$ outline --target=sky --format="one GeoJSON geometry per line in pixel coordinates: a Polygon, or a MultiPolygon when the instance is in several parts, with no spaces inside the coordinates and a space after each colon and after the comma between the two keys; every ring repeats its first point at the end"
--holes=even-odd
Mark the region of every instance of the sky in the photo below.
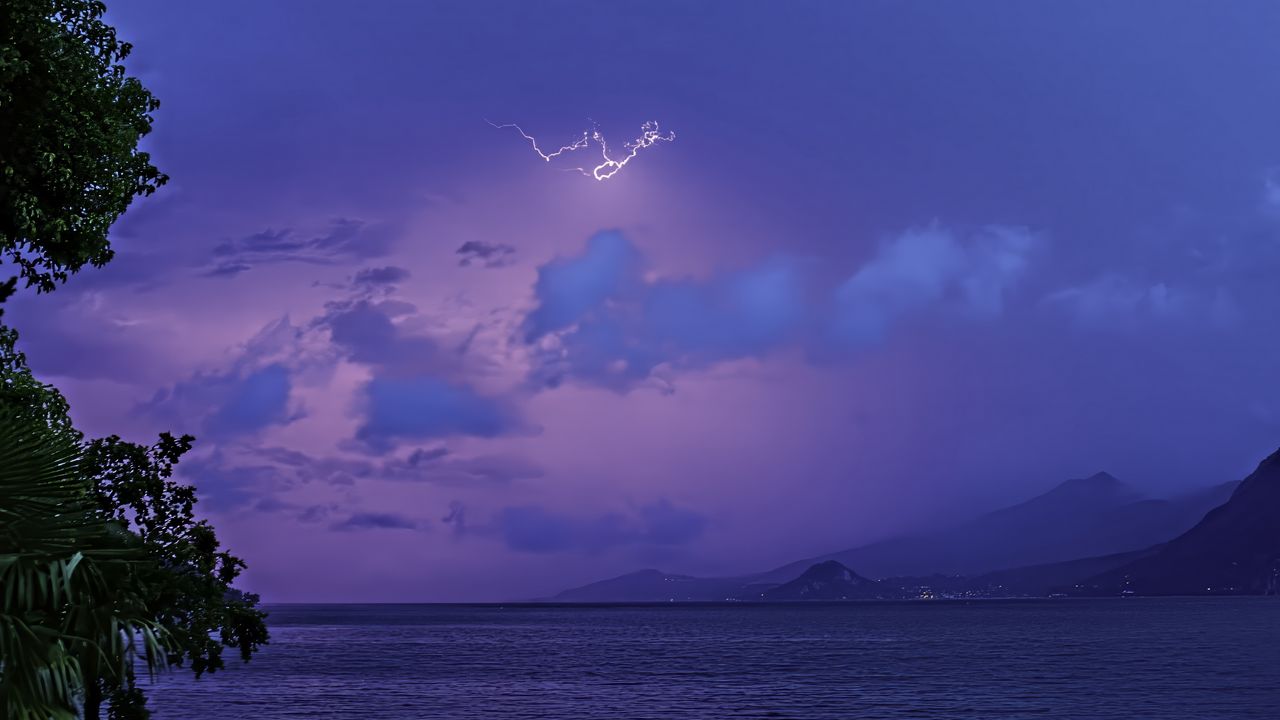
{"type": "Polygon", "coordinates": [[[165,429],[198,437],[180,470],[228,546],[249,562],[243,584],[270,602],[510,600],[545,596],[566,587],[646,567],[697,574],[743,573],[950,521],[1033,496],[1066,479],[1105,470],[1155,497],[1240,478],[1280,443],[1280,332],[1280,91],[1279,7],[1272,3],[576,2],[114,2],[107,17],[136,48],[127,65],[162,102],[145,147],[171,182],[134,205],[110,234],[118,256],[104,270],[87,269],[51,295],[19,297],[6,308],[35,371],[65,391],[81,429],[147,443],[165,429]],[[598,128],[617,157],[651,120],[664,135],[603,182],[571,169],[598,156],[597,144],[545,162],[510,122],[550,151],[598,128]]]}

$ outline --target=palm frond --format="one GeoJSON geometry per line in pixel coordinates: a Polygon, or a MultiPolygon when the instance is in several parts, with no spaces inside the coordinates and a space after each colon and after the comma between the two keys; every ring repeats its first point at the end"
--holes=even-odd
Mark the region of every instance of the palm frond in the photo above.
{"type": "Polygon", "coordinates": [[[99,515],[89,481],[81,473],[81,455],[75,437],[32,423],[14,411],[0,409],[0,699],[0,715],[6,718],[73,718],[84,686],[86,662],[94,667],[93,679],[102,676],[126,677],[141,640],[141,653],[150,663],[158,663],[166,646],[162,628],[147,616],[143,603],[131,591],[138,564],[149,561],[134,537],[99,515]]]}

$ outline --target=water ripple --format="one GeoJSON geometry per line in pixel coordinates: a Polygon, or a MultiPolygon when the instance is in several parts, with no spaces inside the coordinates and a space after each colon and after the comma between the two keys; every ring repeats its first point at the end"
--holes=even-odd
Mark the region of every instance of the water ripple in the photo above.
{"type": "Polygon", "coordinates": [[[180,673],[161,677],[149,692],[155,720],[320,718],[441,719],[562,719],[779,718],[829,719],[1028,718],[1154,719],[1280,717],[1280,600],[1235,598],[1101,601],[852,603],[835,605],[682,605],[561,607],[513,606],[281,606],[272,608],[273,644],[250,663],[195,681],[180,673]]]}

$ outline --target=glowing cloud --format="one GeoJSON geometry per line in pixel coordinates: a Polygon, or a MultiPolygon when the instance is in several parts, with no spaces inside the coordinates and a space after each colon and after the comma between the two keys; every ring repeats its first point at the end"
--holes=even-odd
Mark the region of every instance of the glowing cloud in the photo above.
{"type": "Polygon", "coordinates": [[[672,142],[676,138],[673,131],[661,132],[656,121],[645,122],[641,127],[641,134],[638,138],[623,144],[623,154],[617,157],[612,156],[607,142],[598,127],[583,132],[581,138],[552,152],[544,152],[534,137],[525,133],[521,127],[514,123],[497,124],[487,120],[491,126],[500,129],[513,128],[524,138],[544,161],[549,162],[562,155],[588,148],[593,144],[599,145],[602,161],[593,167],[566,168],[601,181],[612,178],[643,149],[650,147],[658,142],[672,142]]]}

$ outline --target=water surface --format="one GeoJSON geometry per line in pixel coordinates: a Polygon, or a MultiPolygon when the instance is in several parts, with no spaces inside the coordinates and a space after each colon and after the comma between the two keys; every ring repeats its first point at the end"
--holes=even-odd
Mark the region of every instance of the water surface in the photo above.
{"type": "Polygon", "coordinates": [[[179,674],[163,677],[149,692],[155,719],[377,718],[381,720],[523,718],[638,720],[649,718],[1145,718],[1280,718],[1280,600],[1264,598],[1102,600],[855,603],[840,604],[585,606],[296,605],[271,607],[272,644],[250,663],[195,681],[179,674]]]}

